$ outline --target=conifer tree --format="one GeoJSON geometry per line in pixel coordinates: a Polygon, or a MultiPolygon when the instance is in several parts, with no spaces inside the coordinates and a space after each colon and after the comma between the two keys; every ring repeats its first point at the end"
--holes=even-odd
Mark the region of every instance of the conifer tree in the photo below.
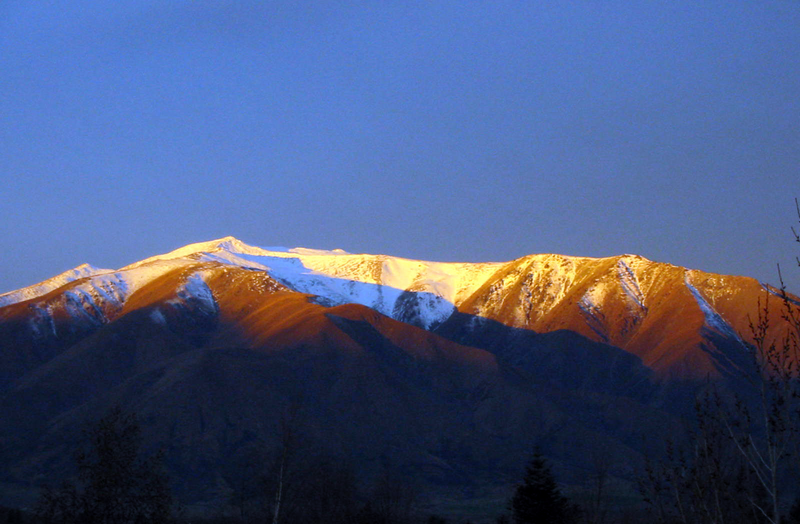
{"type": "Polygon", "coordinates": [[[541,453],[537,450],[526,468],[526,473],[522,484],[518,486],[510,502],[510,506],[515,524],[565,524],[574,522],[574,510],[565,497],[561,494],[549,466],[541,453]]]}

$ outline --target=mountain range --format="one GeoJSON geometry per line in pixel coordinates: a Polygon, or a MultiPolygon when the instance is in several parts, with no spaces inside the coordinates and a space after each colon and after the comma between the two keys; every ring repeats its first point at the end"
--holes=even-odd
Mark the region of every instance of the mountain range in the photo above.
{"type": "MultiPolygon", "coordinates": [[[[390,467],[435,493],[480,498],[515,482],[534,446],[549,455],[564,481],[579,487],[598,454],[607,457],[620,484],[630,483],[644,456],[657,452],[662,437],[675,431],[698,390],[711,381],[734,389],[749,359],[750,321],[777,290],[750,278],[709,273],[627,255],[605,258],[531,255],[507,262],[472,263],[428,262],[395,257],[297,248],[258,248],[230,237],[191,245],[114,270],[84,264],[38,284],[0,295],[0,452],[0,504],[29,503],[40,486],[71,474],[71,452],[81,443],[83,428],[114,404],[138,413],[148,449],[163,449],[180,498],[191,503],[221,503],[234,492],[240,464],[277,446],[282,417],[297,405],[308,449],[347,459],[365,480],[390,467]]],[[[776,298],[769,312],[776,337],[784,330],[776,298]]]]}

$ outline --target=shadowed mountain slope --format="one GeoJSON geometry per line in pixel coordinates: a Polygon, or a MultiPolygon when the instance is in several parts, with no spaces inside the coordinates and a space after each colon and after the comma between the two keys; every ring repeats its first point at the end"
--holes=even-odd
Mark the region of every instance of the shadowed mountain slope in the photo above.
{"type": "Polygon", "coordinates": [[[335,251],[260,249],[229,238],[193,245],[113,271],[82,266],[41,284],[0,296],[0,430],[0,458],[6,466],[0,482],[0,502],[29,499],[36,485],[69,475],[70,456],[85,425],[115,403],[140,413],[149,449],[164,448],[184,501],[221,501],[231,494],[238,473],[230,468],[254,452],[267,454],[277,446],[280,419],[293,404],[299,404],[306,445],[315,451],[349,458],[366,479],[390,464],[431,487],[511,483],[535,444],[543,448],[566,476],[576,482],[599,449],[618,463],[615,474],[625,479],[651,444],[642,436],[657,430],[660,437],[676,429],[675,416],[686,410],[705,377],[733,381],[746,356],[747,324],[770,293],[753,279],[702,273],[629,255],[600,259],[534,255],[503,263],[469,264],[427,262],[335,251]]]}

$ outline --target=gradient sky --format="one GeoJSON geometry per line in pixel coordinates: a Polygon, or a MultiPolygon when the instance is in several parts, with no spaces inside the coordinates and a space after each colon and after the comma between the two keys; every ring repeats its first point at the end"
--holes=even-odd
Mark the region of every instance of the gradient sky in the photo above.
{"type": "Polygon", "coordinates": [[[800,195],[800,5],[799,1],[618,2],[470,1],[324,2],[225,0],[52,1],[2,0],[0,14],[0,292],[32,284],[84,262],[112,269],[189,243],[232,235],[250,244],[332,248],[433,260],[506,260],[537,252],[600,257],[628,253],[713,272],[748,275],[775,283],[780,262],[791,290],[800,291],[800,272],[790,226],[797,223],[793,199],[800,195]]]}

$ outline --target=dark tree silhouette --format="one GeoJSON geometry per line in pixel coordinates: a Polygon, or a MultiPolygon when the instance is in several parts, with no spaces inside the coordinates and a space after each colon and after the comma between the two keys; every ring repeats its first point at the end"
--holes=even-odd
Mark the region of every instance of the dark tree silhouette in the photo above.
{"type": "Polygon", "coordinates": [[[359,522],[368,522],[372,524],[401,524],[412,521],[412,517],[416,495],[416,492],[412,485],[394,471],[387,468],[376,480],[373,486],[366,506],[362,509],[359,522]]]}
{"type": "Polygon", "coordinates": [[[575,522],[574,509],[560,491],[548,464],[538,449],[526,469],[526,473],[522,484],[518,486],[510,502],[510,508],[515,524],[565,524],[575,522]]]}
{"type": "Polygon", "coordinates": [[[146,460],[139,456],[141,441],[140,429],[135,415],[123,412],[120,407],[115,407],[95,425],[86,431],[89,443],[88,449],[76,456],[79,477],[74,481],[64,482],[58,489],[46,488],[41,495],[37,505],[37,513],[45,522],[79,524],[85,523],[104,524],[155,524],[165,522],[169,519],[172,501],[167,477],[162,468],[160,453],[146,460]]]}
{"type": "Polygon", "coordinates": [[[800,496],[795,501],[786,517],[783,519],[782,524],[800,524],[800,496]]]}
{"type": "Polygon", "coordinates": [[[7,524],[21,524],[24,522],[21,510],[14,508],[7,508],[0,505],[0,523],[7,524]]]}

